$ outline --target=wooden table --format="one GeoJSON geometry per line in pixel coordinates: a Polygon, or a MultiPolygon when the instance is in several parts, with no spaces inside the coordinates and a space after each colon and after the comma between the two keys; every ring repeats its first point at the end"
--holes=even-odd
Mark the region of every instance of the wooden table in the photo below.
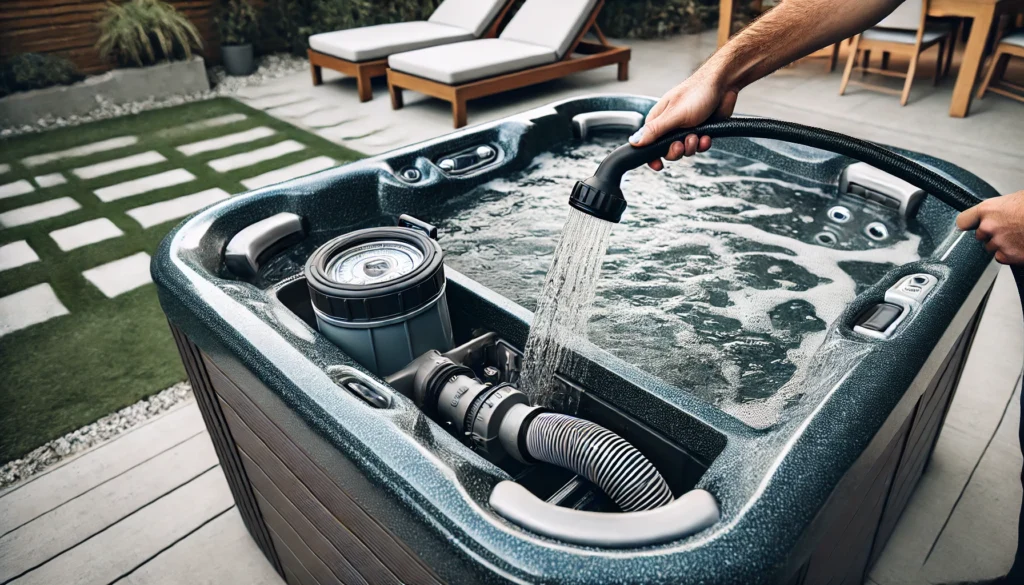
{"type": "MultiPolygon", "coordinates": [[[[969,109],[973,93],[973,87],[983,60],[986,41],[993,24],[1000,15],[1007,12],[1024,10],[1024,0],[929,0],[928,15],[938,17],[953,17],[970,18],[974,20],[966,46],[953,92],[949,113],[951,117],[966,117],[969,109]]],[[[734,10],[734,0],[720,0],[720,14],[718,32],[718,47],[723,46],[730,36],[734,10]]]]}

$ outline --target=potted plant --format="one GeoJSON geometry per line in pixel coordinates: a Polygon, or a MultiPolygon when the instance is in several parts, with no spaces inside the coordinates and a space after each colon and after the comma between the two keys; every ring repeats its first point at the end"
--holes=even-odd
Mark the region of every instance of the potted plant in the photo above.
{"type": "Polygon", "coordinates": [[[217,20],[220,33],[222,58],[225,69],[228,74],[235,76],[247,75],[255,71],[255,65],[253,45],[258,29],[257,16],[255,10],[248,0],[227,0],[217,20]]]}

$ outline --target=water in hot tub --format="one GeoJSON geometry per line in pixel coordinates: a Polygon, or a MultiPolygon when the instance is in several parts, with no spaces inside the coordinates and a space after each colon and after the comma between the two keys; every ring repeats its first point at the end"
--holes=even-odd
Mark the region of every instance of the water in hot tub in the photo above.
{"type": "MultiPolygon", "coordinates": [[[[824,339],[824,332],[860,290],[897,265],[917,260],[920,237],[908,231],[894,213],[835,199],[835,187],[814,183],[737,155],[715,150],[671,165],[661,174],[645,169],[628,173],[623,189],[630,203],[621,223],[612,229],[610,245],[602,267],[587,337],[598,346],[681,389],[694,393],[745,420],[757,409],[744,408],[766,400],[778,401],[779,390],[805,367],[824,339]],[[865,235],[864,226],[873,221],[885,222],[891,237],[879,243],[865,235]],[[827,219],[829,210],[840,203],[854,212],[845,225],[827,219]]],[[[486,184],[447,203],[428,218],[438,223],[447,264],[533,311],[560,234],[569,212],[567,199],[574,182],[588,176],[618,142],[597,141],[537,156],[525,171],[486,184]]],[[[756,426],[768,421],[746,420],[756,426]]]]}

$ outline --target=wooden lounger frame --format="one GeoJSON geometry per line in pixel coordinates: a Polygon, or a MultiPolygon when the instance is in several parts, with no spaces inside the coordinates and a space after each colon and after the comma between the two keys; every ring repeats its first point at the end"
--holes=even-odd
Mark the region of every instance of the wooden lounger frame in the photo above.
{"type": "MultiPolygon", "coordinates": [[[[310,48],[307,53],[311,68],[312,84],[317,86],[322,84],[322,68],[327,68],[357,79],[358,94],[361,102],[372,100],[372,89],[371,80],[376,77],[386,76],[387,66],[387,58],[360,62],[355,62],[316,51],[310,48]]],[[[492,38],[496,37],[501,26],[516,0],[506,0],[504,6],[481,38],[492,38]]]]}
{"type": "Polygon", "coordinates": [[[595,22],[604,4],[601,0],[592,11],[590,17],[562,59],[556,62],[515,72],[456,85],[451,85],[387,68],[387,79],[393,110],[403,108],[403,90],[407,89],[451,102],[454,127],[459,128],[467,125],[467,101],[564,77],[577,72],[618,64],[618,81],[627,81],[631,48],[611,45],[595,22]],[[596,43],[583,41],[586,34],[592,31],[600,42],[596,43]]]}

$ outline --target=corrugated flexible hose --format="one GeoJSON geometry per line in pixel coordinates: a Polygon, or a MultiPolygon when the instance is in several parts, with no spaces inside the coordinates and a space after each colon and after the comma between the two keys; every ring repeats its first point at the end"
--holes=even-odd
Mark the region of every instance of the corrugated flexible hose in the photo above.
{"type": "Polygon", "coordinates": [[[568,469],[589,480],[602,490],[625,512],[648,510],[660,507],[672,502],[673,496],[663,477],[644,455],[620,436],[597,424],[570,416],[556,413],[543,413],[536,416],[528,426],[525,439],[528,454],[535,459],[568,469]]]}

